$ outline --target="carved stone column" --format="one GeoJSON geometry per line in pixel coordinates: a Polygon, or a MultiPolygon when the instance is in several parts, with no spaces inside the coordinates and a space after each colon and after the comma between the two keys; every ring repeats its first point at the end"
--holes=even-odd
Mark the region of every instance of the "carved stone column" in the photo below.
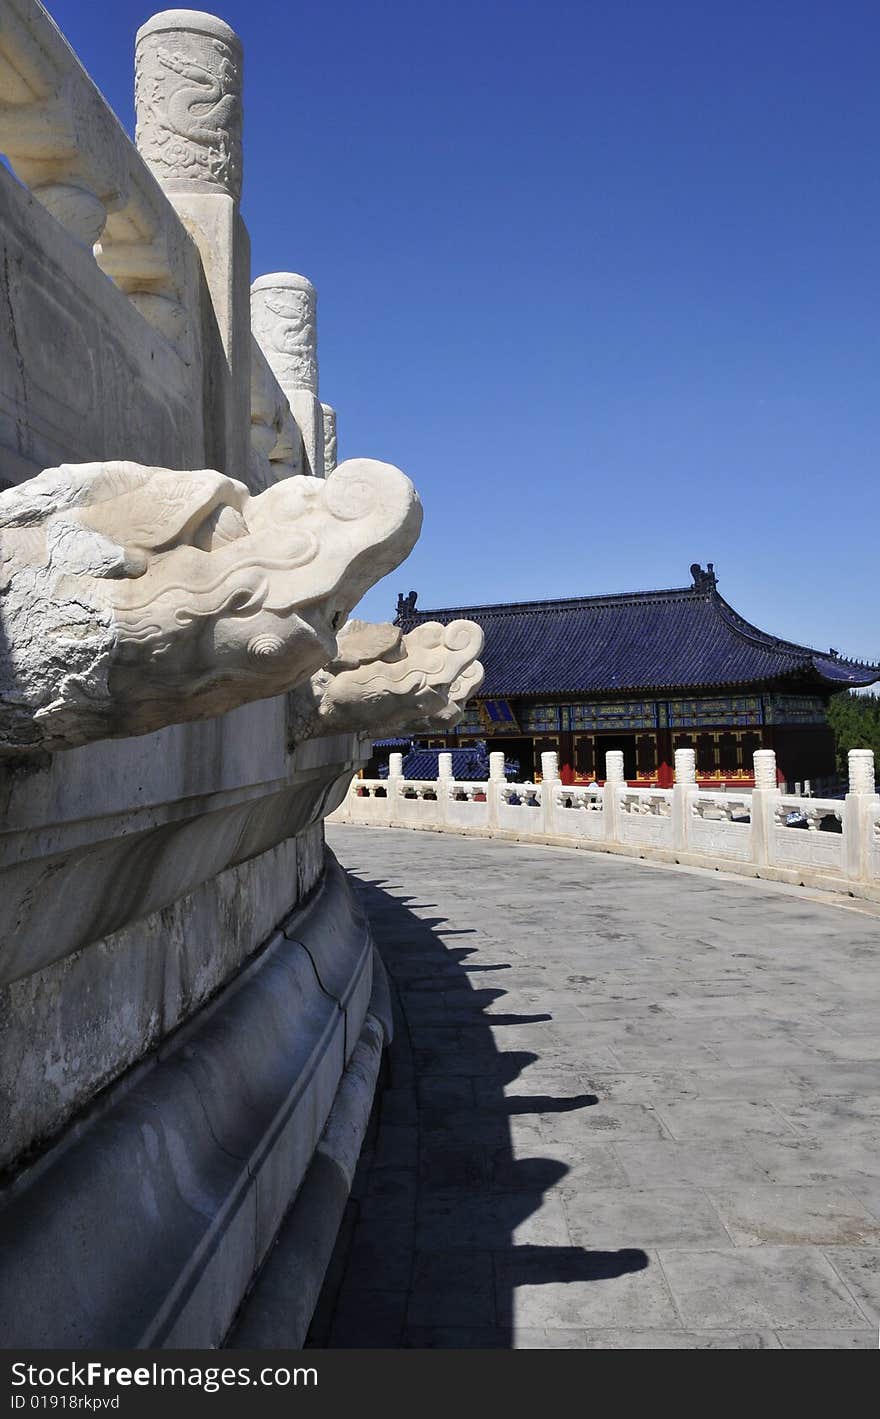
{"type": "Polygon", "coordinates": [[[136,145],[199,248],[220,340],[220,348],[205,351],[206,430],[217,442],[206,449],[207,462],[231,476],[246,479],[249,462],[250,430],[250,390],[249,239],[239,212],[242,176],[242,46],[236,34],[218,17],[194,10],[168,10],[155,15],[142,26],[136,37],[136,145]]]}
{"type": "Polygon", "coordinates": [[[674,750],[674,771],[676,784],[696,785],[695,750],[684,748],[674,750]]]}
{"type": "Polygon", "coordinates": [[[336,411],[332,406],[322,403],[324,439],[324,477],[328,476],[337,465],[337,418],[336,411]]]}
{"type": "Polygon", "coordinates": [[[873,751],[869,749],[851,749],[848,753],[848,792],[845,799],[844,818],[844,840],[847,875],[855,880],[869,880],[871,876],[870,852],[873,816],[877,803],[875,780],[875,760],[873,751]]]}
{"type": "Polygon", "coordinates": [[[308,278],[294,273],[275,273],[261,276],[251,287],[251,314],[253,333],[289,402],[294,417],[301,430],[308,468],[304,470],[318,477],[325,477],[324,460],[325,425],[323,409],[318,397],[317,329],[316,314],[317,293],[308,278]]]}
{"type": "Polygon", "coordinates": [[[754,860],[758,866],[772,865],[774,859],[775,831],[774,825],[775,821],[774,814],[778,795],[777,782],[777,765],[775,751],[771,749],[759,749],[753,753],[754,787],[752,798],[752,836],[754,860]]]}
{"type": "Polygon", "coordinates": [[[155,15],[138,30],[136,41],[136,67],[137,147],[167,191],[222,191],[240,201],[242,176],[242,46],[235,32],[214,15],[188,10],[167,10],[155,15]]]}
{"type": "Polygon", "coordinates": [[[868,749],[851,749],[848,754],[848,764],[849,794],[875,794],[875,766],[873,750],[868,749]]]}
{"type": "Polygon", "coordinates": [[[696,787],[696,775],[695,750],[686,748],[674,749],[674,784],[672,794],[673,840],[677,851],[684,851],[688,849],[690,824],[689,811],[689,795],[696,787]]]}
{"type": "Polygon", "coordinates": [[[547,782],[555,781],[559,779],[558,761],[558,754],[554,751],[546,751],[541,753],[541,769],[542,781],[547,782]]]}
{"type": "Polygon", "coordinates": [[[761,749],[755,751],[753,757],[755,789],[764,792],[774,792],[777,787],[777,768],[775,751],[771,749],[761,749]]]}
{"type": "Polygon", "coordinates": [[[625,784],[624,769],[624,757],[622,751],[611,750],[606,753],[606,770],[605,777],[607,783],[621,786],[625,784]]]}
{"type": "Polygon", "coordinates": [[[605,780],[603,800],[605,835],[607,840],[615,842],[619,840],[618,829],[620,810],[618,790],[626,786],[624,774],[624,756],[622,751],[608,750],[605,757],[605,780]]]}

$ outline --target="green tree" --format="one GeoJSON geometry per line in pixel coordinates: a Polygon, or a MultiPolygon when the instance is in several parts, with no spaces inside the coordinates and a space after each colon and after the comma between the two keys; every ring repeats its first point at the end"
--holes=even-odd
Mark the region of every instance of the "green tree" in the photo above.
{"type": "Polygon", "coordinates": [[[875,693],[865,694],[845,691],[832,697],[828,706],[828,720],[835,737],[837,767],[842,773],[846,772],[848,750],[855,748],[868,748],[873,750],[880,766],[880,695],[875,693]]]}

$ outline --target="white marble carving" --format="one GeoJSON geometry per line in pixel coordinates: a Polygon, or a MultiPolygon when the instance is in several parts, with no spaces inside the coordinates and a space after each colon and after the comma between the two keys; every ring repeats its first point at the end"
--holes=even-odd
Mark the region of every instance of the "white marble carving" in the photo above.
{"type": "Polygon", "coordinates": [[[282,478],[304,473],[302,437],[293,417],[287,400],[280,388],[257,342],[251,340],[251,473],[250,484],[253,491],[262,490],[282,478]]]}
{"type": "Polygon", "coordinates": [[[298,388],[318,396],[316,289],[307,278],[295,273],[274,273],[259,278],[251,288],[252,330],[285,394],[298,388]]]}
{"type": "Polygon", "coordinates": [[[755,790],[766,792],[775,792],[777,785],[777,768],[775,751],[771,749],[760,749],[755,752],[753,757],[755,790]]]}
{"type": "Polygon", "coordinates": [[[242,49],[236,33],[215,16],[192,10],[168,10],[154,16],[138,31],[136,43],[136,142],[141,153],[164,186],[197,184],[210,188],[219,187],[236,199],[240,198],[242,163],[242,49]]]}
{"type": "Polygon", "coordinates": [[[457,725],[463,717],[467,703],[477,692],[482,685],[485,677],[484,667],[479,660],[475,660],[466,667],[449,688],[445,705],[412,727],[423,732],[444,733],[449,731],[457,725]]]}
{"type": "Polygon", "coordinates": [[[337,465],[337,417],[335,409],[326,404],[322,404],[324,435],[324,477],[328,476],[337,465]]]}
{"type": "Polygon", "coordinates": [[[179,472],[124,462],[61,465],[0,496],[0,753],[65,748],[98,738],[145,733],[164,725],[217,715],[248,701],[265,698],[290,689],[337,655],[336,632],[367,588],[399,564],[415,544],[421,525],[421,506],[412,484],[398,469],[369,459],[342,464],[328,480],[288,477],[254,498],[242,483],[209,470],[179,472]]]}
{"type": "Polygon", "coordinates": [[[850,794],[865,794],[872,795],[876,792],[874,778],[874,754],[870,749],[851,749],[848,753],[848,786],[850,794]]]}
{"type": "Polygon", "coordinates": [[[352,621],[339,633],[337,658],[295,691],[291,698],[291,730],[296,739],[344,731],[386,733],[420,726],[451,708],[451,688],[470,674],[484,641],[482,629],[474,622],[459,619],[446,626],[428,621],[405,635],[396,626],[352,621]]]}
{"type": "Polygon", "coordinates": [[[674,770],[676,783],[689,786],[696,784],[695,750],[687,748],[676,748],[674,752],[674,770]]]}

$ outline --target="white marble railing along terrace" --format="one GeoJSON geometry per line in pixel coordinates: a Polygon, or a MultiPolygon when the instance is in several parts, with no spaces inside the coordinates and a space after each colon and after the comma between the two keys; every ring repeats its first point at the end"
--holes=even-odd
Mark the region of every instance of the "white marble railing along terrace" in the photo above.
{"type": "Polygon", "coordinates": [[[186,322],[181,306],[186,300],[185,250],[190,241],[174,208],[107,103],[43,7],[32,0],[2,0],[0,34],[0,147],[20,181],[78,243],[91,250],[101,269],[132,299],[144,317],[175,344],[184,338],[186,322]]]}
{"type": "MultiPolygon", "coordinates": [[[[239,211],[241,155],[242,67],[239,40],[221,21],[194,11],[166,11],[141,28],[136,45],[137,136],[133,142],[43,6],[36,0],[0,0],[0,149],[10,170],[0,166],[0,290],[19,357],[0,381],[0,479],[8,485],[56,463],[118,456],[174,468],[216,467],[258,492],[293,473],[323,474],[335,465],[335,412],[309,395],[309,457],[290,400],[251,330],[249,238],[239,211]]],[[[314,345],[314,321],[305,333],[314,345]]]]}
{"type": "Polygon", "coordinates": [[[868,750],[853,750],[849,755],[850,790],[842,800],[797,797],[777,790],[774,751],[760,749],[755,756],[756,789],[751,792],[708,792],[696,786],[692,751],[676,751],[676,780],[673,789],[629,788],[623,780],[622,756],[609,753],[605,786],[564,785],[559,779],[554,755],[542,755],[543,780],[535,785],[504,781],[502,754],[492,754],[489,781],[458,783],[449,777],[451,761],[441,754],[438,781],[406,781],[400,771],[400,756],[392,756],[387,780],[354,779],[335,821],[462,832],[601,849],[831,888],[880,900],[880,798],[874,790],[874,757],[868,750]]]}

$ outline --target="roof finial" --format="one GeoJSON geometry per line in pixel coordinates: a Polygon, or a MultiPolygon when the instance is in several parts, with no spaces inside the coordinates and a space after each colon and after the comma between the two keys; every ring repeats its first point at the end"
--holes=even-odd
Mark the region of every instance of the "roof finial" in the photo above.
{"type": "Polygon", "coordinates": [[[699,563],[692,564],[690,569],[693,580],[694,588],[701,591],[713,591],[717,584],[717,578],[714,571],[714,566],[713,562],[708,562],[705,572],[699,563]]]}
{"type": "Polygon", "coordinates": [[[417,592],[411,590],[406,597],[401,593],[398,594],[397,606],[397,612],[395,624],[399,624],[405,619],[414,615],[416,610],[417,592]]]}

